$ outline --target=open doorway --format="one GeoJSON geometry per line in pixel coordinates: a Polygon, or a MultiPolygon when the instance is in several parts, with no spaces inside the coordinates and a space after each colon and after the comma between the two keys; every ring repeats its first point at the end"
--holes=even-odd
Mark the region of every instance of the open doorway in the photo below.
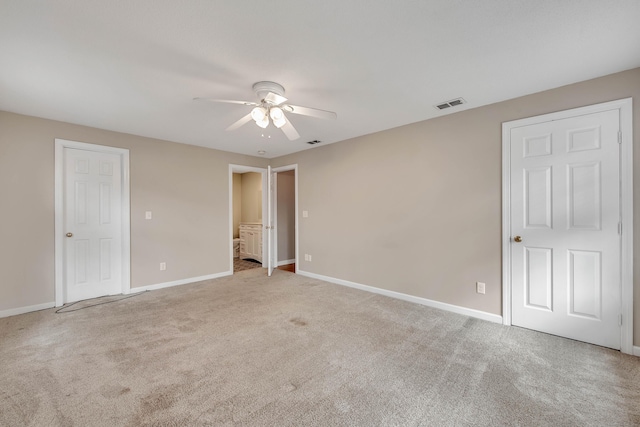
{"type": "Polygon", "coordinates": [[[230,209],[230,242],[231,254],[230,271],[234,272],[263,267],[266,262],[266,241],[263,245],[263,232],[264,228],[263,215],[266,211],[266,169],[236,165],[230,165],[229,173],[230,195],[229,205],[230,209]]]}
{"type": "Polygon", "coordinates": [[[275,266],[280,269],[296,272],[296,261],[298,257],[298,191],[297,164],[271,169],[272,189],[271,195],[268,186],[268,170],[261,168],[237,165],[229,165],[229,229],[230,271],[235,272],[244,269],[241,265],[234,269],[234,264],[246,265],[251,261],[253,267],[267,267],[269,255],[273,253],[271,267],[275,266]],[[272,211],[271,224],[268,224],[270,206],[272,211]],[[269,248],[269,237],[267,233],[271,233],[271,248],[269,248]],[[268,203],[270,194],[272,203],[268,203]]]}
{"type": "Polygon", "coordinates": [[[296,273],[296,266],[298,241],[297,202],[297,164],[283,167],[273,169],[274,191],[274,215],[273,222],[275,227],[274,240],[274,248],[276,256],[276,267],[279,269],[296,273]]]}

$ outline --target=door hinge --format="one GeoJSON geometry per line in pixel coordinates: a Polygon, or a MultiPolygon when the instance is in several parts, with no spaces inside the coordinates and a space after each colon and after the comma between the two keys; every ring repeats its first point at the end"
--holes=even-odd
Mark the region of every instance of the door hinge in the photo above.
{"type": "Polygon", "coordinates": [[[618,133],[618,143],[621,144],[622,142],[622,133],[620,130],[618,133]]]}
{"type": "Polygon", "coordinates": [[[618,319],[619,326],[622,326],[623,322],[622,324],[622,314],[619,314],[618,319]]]}

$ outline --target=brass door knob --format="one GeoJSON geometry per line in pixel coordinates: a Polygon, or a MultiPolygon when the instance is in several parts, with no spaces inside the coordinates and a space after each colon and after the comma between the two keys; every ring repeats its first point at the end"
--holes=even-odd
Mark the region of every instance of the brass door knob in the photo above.
{"type": "Polygon", "coordinates": [[[71,232],[67,233],[66,232],[66,237],[72,237],[73,235],[73,233],[69,233],[71,232]]]}
{"type": "Polygon", "coordinates": [[[518,242],[522,242],[522,237],[520,236],[515,236],[514,239],[514,241],[520,243],[518,242]]]}

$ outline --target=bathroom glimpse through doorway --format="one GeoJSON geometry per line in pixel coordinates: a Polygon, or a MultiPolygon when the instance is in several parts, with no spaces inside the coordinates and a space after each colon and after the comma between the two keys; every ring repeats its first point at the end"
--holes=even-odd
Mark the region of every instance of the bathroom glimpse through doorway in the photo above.
{"type": "MultiPolygon", "coordinates": [[[[266,231],[269,193],[268,187],[267,170],[262,168],[229,164],[229,229],[230,271],[234,273],[248,268],[267,267],[268,248],[266,231]],[[240,232],[240,225],[253,228],[245,236],[249,239],[242,239],[240,232]],[[248,186],[247,193],[242,185],[243,179],[248,186]],[[257,174],[261,182],[257,183],[257,174]]],[[[272,169],[273,187],[273,224],[274,228],[272,249],[274,254],[276,269],[297,272],[298,246],[298,185],[297,164],[272,169]]]]}
{"type": "Polygon", "coordinates": [[[264,229],[263,217],[267,210],[267,170],[262,168],[238,165],[229,165],[229,224],[230,270],[233,274],[238,271],[266,266],[267,259],[266,254],[266,241],[263,245],[264,229]]]}

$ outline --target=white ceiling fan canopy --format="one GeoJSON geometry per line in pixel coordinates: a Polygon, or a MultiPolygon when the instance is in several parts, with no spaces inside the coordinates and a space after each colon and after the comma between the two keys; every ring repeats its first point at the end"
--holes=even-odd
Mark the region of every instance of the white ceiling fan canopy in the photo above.
{"type": "Polygon", "coordinates": [[[283,86],[277,83],[268,81],[262,81],[254,84],[253,86],[253,90],[259,100],[263,100],[268,103],[273,103],[275,106],[287,100],[284,96],[285,90],[283,86]],[[274,101],[267,99],[269,93],[272,93],[282,98],[280,102],[275,103],[274,101]]]}

